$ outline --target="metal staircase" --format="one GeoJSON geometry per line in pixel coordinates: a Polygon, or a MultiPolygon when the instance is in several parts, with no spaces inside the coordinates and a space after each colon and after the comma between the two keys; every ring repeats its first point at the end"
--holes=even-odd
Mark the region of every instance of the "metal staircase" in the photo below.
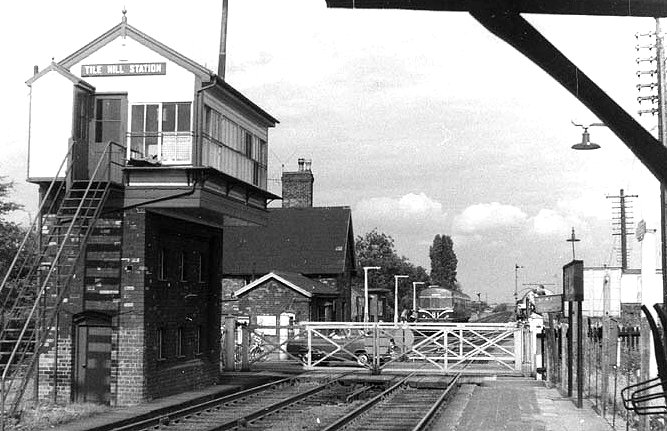
{"type": "Polygon", "coordinates": [[[51,333],[55,330],[54,323],[74,278],[87,241],[112,189],[112,169],[123,165],[114,160],[114,149],[123,148],[116,143],[108,143],[88,181],[64,180],[71,171],[69,152],[44,196],[37,217],[23,241],[0,286],[0,300],[2,304],[2,314],[0,322],[0,369],[2,373],[0,383],[0,412],[3,428],[5,416],[15,414],[26,389],[37,367],[39,355],[51,333]],[[34,231],[38,225],[42,227],[39,244],[34,244],[34,231]]]}

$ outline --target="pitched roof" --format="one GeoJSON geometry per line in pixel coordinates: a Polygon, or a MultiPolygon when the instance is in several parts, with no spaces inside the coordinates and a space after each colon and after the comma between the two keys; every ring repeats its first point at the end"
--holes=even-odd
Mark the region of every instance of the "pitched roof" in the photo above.
{"type": "MultiPolygon", "coordinates": [[[[59,62],[58,66],[67,71],[73,66],[117,38],[127,36],[198,76],[204,83],[203,87],[210,88],[215,87],[237,99],[249,107],[257,114],[274,125],[279,121],[273,117],[218,76],[214,72],[192,60],[153,38],[128,24],[125,15],[121,22],[89,43],[59,62]]],[[[37,75],[30,80],[28,84],[37,79],[43,75],[37,75]]]]}
{"type": "MultiPolygon", "coordinates": [[[[351,211],[349,207],[317,207],[313,208],[270,208],[267,226],[255,227],[231,227],[223,230],[223,275],[249,275],[264,274],[272,270],[286,271],[308,275],[341,274],[345,272],[346,257],[348,253],[354,254],[354,239],[352,228],[351,211]]],[[[354,260],[350,269],[354,270],[354,260]]]]}
{"type": "Polygon", "coordinates": [[[93,86],[84,80],[73,74],[68,70],[53,61],[49,66],[38,73],[26,81],[26,84],[29,86],[38,79],[50,72],[54,71],[60,74],[71,81],[74,85],[78,85],[83,87],[89,90],[93,91],[95,90],[94,86],[93,86]]]}
{"type": "Polygon", "coordinates": [[[335,288],[315,280],[310,279],[300,274],[288,272],[276,271],[272,271],[264,276],[235,291],[234,295],[238,297],[272,279],[277,281],[291,288],[309,298],[313,296],[337,296],[338,293],[335,288]]]}

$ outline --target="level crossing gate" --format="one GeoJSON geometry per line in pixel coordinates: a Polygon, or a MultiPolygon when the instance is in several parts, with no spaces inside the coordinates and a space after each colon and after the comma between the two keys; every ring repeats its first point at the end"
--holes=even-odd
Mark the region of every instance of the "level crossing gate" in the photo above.
{"type": "Polygon", "coordinates": [[[435,372],[442,373],[465,371],[471,373],[513,373],[535,369],[530,354],[526,354],[531,347],[532,334],[529,327],[514,322],[506,323],[397,323],[321,322],[305,322],[288,327],[269,327],[251,326],[245,339],[249,341],[246,358],[249,364],[258,361],[301,361],[305,369],[312,370],[328,367],[363,366],[376,373],[382,370],[435,372]],[[256,352],[258,344],[262,346],[260,351],[256,352]],[[275,334],[288,334],[280,337],[275,334]]]}

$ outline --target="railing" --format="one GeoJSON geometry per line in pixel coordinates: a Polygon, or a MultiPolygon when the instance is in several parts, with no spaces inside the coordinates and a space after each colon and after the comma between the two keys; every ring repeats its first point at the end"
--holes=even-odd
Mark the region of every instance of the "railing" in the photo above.
{"type": "MultiPolygon", "coordinates": [[[[15,411],[21,399],[28,380],[35,367],[39,353],[55,320],[81,255],[81,249],[85,244],[104,203],[112,179],[121,173],[125,148],[117,143],[109,142],[103,151],[85,188],[76,190],[84,194],[77,198],[79,202],[73,213],[65,218],[65,225],[58,230],[65,233],[51,233],[36,254],[25,251],[30,232],[25,238],[0,286],[0,291],[3,295],[3,312],[9,313],[9,319],[4,319],[0,340],[3,344],[13,343],[11,351],[3,364],[0,386],[0,419],[4,428],[5,403],[14,383],[14,377],[21,378],[20,386],[10,409],[10,413],[15,411]],[[50,308],[51,314],[42,321],[44,330],[39,333],[30,329],[34,322],[38,307],[46,296],[46,291],[54,276],[57,286],[62,281],[63,288],[59,290],[50,308]],[[21,324],[18,338],[8,338],[7,331],[10,317],[15,322],[21,324]],[[64,251],[71,235],[76,237],[74,243],[79,245],[75,254],[64,251]],[[23,366],[23,375],[14,375],[10,380],[10,368],[23,366]],[[20,304],[27,301],[31,302],[26,311],[15,313],[20,304]],[[17,267],[21,254],[25,256],[22,263],[17,267]],[[57,249],[52,255],[50,248],[54,244],[57,249]],[[43,266],[42,261],[52,259],[43,266]],[[98,203],[93,207],[88,207],[94,202],[98,203]]],[[[68,153],[42,201],[36,220],[32,223],[31,232],[40,217],[53,212],[64,184],[61,174],[63,167],[71,167],[67,162],[70,158],[68,153]],[[44,211],[49,200],[48,210],[44,211]],[[58,190],[52,195],[54,189],[58,190]]],[[[65,176],[69,177],[69,171],[65,176]]]]}
{"type": "Polygon", "coordinates": [[[165,165],[188,165],[192,164],[193,143],[194,141],[192,132],[188,131],[186,132],[131,132],[127,134],[127,147],[129,151],[126,156],[129,159],[140,159],[158,162],[165,165]]]}

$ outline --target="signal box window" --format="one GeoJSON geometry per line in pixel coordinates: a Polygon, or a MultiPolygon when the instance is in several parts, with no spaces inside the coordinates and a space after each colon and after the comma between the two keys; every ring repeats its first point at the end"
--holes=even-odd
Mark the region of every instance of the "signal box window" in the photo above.
{"type": "Polygon", "coordinates": [[[96,102],[95,119],[95,142],[104,142],[113,141],[119,143],[123,142],[121,134],[122,125],[121,104],[121,99],[117,98],[97,98],[96,102]]]}

